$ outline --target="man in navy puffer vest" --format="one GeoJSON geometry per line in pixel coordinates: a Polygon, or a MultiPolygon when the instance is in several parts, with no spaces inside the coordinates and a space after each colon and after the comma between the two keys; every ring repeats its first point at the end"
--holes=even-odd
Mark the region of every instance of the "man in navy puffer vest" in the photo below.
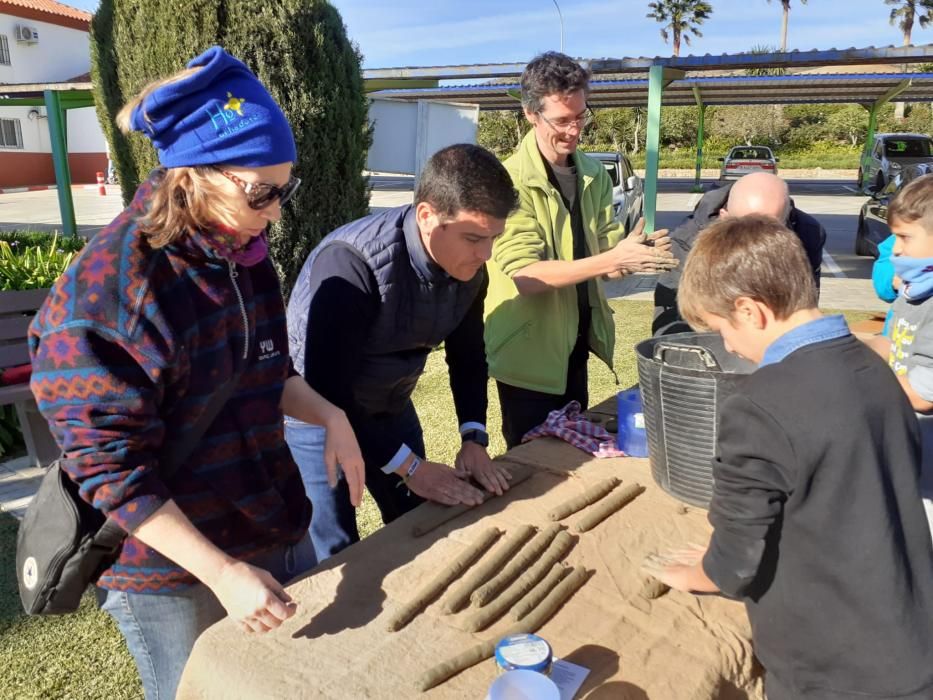
{"type": "MultiPolygon", "coordinates": [[[[493,154],[475,145],[459,144],[440,150],[425,165],[415,193],[415,203],[362,218],[333,231],[312,252],[300,273],[288,305],[289,346],[295,367],[316,390],[345,411],[357,435],[366,465],[366,484],[387,523],[427,499],[449,505],[481,503],[483,493],[469,483],[470,476],[485,490],[499,494],[508,488],[509,472],[491,461],[486,451],[487,370],[483,337],[483,306],[488,282],[484,265],[518,198],[508,174],[493,154]],[[443,342],[462,442],[454,467],[426,460],[422,429],[410,398],[431,351],[443,342]]],[[[289,418],[285,436],[299,467],[314,508],[310,532],[320,561],[359,539],[345,479],[329,485],[323,458],[324,430],[289,418]]]]}

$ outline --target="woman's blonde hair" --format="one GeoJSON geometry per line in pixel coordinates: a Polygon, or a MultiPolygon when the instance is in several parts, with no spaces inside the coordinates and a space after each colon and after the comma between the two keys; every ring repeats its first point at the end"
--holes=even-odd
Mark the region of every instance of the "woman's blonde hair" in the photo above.
{"type": "MultiPolygon", "coordinates": [[[[213,166],[167,168],[156,181],[147,212],[140,222],[140,229],[149,237],[150,243],[156,249],[172,243],[187,232],[208,229],[227,218],[233,213],[233,208],[227,204],[228,197],[219,181],[213,166]]],[[[116,118],[116,125],[127,135],[134,130],[131,124],[132,114],[152,92],[161,87],[181,80],[201,70],[201,66],[185,69],[169,77],[150,83],[121,109],[116,118]]],[[[148,117],[143,111],[143,117],[148,123],[148,117]]]]}

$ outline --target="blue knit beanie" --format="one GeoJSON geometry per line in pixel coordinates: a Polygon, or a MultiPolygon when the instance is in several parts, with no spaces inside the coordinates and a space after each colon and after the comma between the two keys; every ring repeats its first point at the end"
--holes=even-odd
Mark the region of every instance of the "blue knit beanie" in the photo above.
{"type": "Polygon", "coordinates": [[[291,129],[286,118],[269,93],[247,66],[218,46],[214,46],[189,62],[188,67],[202,67],[199,71],[179,81],[159,87],[147,96],[131,113],[131,128],[147,135],[158,150],[160,163],[167,168],[219,164],[227,164],[249,167],[269,166],[296,160],[296,147],[291,129]]]}

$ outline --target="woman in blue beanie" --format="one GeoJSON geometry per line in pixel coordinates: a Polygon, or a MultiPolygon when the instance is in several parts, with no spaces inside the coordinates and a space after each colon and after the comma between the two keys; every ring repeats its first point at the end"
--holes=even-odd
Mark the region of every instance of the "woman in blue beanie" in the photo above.
{"type": "Polygon", "coordinates": [[[296,154],[292,132],[281,110],[246,65],[214,46],[172,77],[149,86],[119,113],[119,126],[144,133],[158,149],[161,168],[139,187],[130,206],[92,240],[53,288],[30,330],[33,392],[63,451],[63,466],[86,500],[129,533],[118,558],[96,582],[136,661],[147,698],[172,698],[191,648],[202,630],[228,614],[250,633],[273,630],[297,611],[281,584],[316,565],[308,533],[311,510],[298,470],[283,439],[283,412],[303,421],[327,425],[327,462],[332,482],[339,462],[357,505],[362,493],[363,461],[345,414],[316,394],[291,367],[280,282],[267,253],[265,231],[300,183],[291,173],[296,154]],[[193,442],[199,418],[225,384],[235,386],[180,468],[170,475],[160,473],[160,458],[175,443],[193,442]]]}

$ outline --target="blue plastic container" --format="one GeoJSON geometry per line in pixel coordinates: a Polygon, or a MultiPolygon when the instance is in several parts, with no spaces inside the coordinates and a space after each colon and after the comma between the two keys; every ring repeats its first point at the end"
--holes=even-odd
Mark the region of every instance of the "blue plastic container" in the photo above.
{"type": "Polygon", "coordinates": [[[629,456],[636,457],[649,457],[648,444],[641,394],[637,387],[617,393],[617,420],[618,424],[617,441],[617,446],[629,456]]]}

